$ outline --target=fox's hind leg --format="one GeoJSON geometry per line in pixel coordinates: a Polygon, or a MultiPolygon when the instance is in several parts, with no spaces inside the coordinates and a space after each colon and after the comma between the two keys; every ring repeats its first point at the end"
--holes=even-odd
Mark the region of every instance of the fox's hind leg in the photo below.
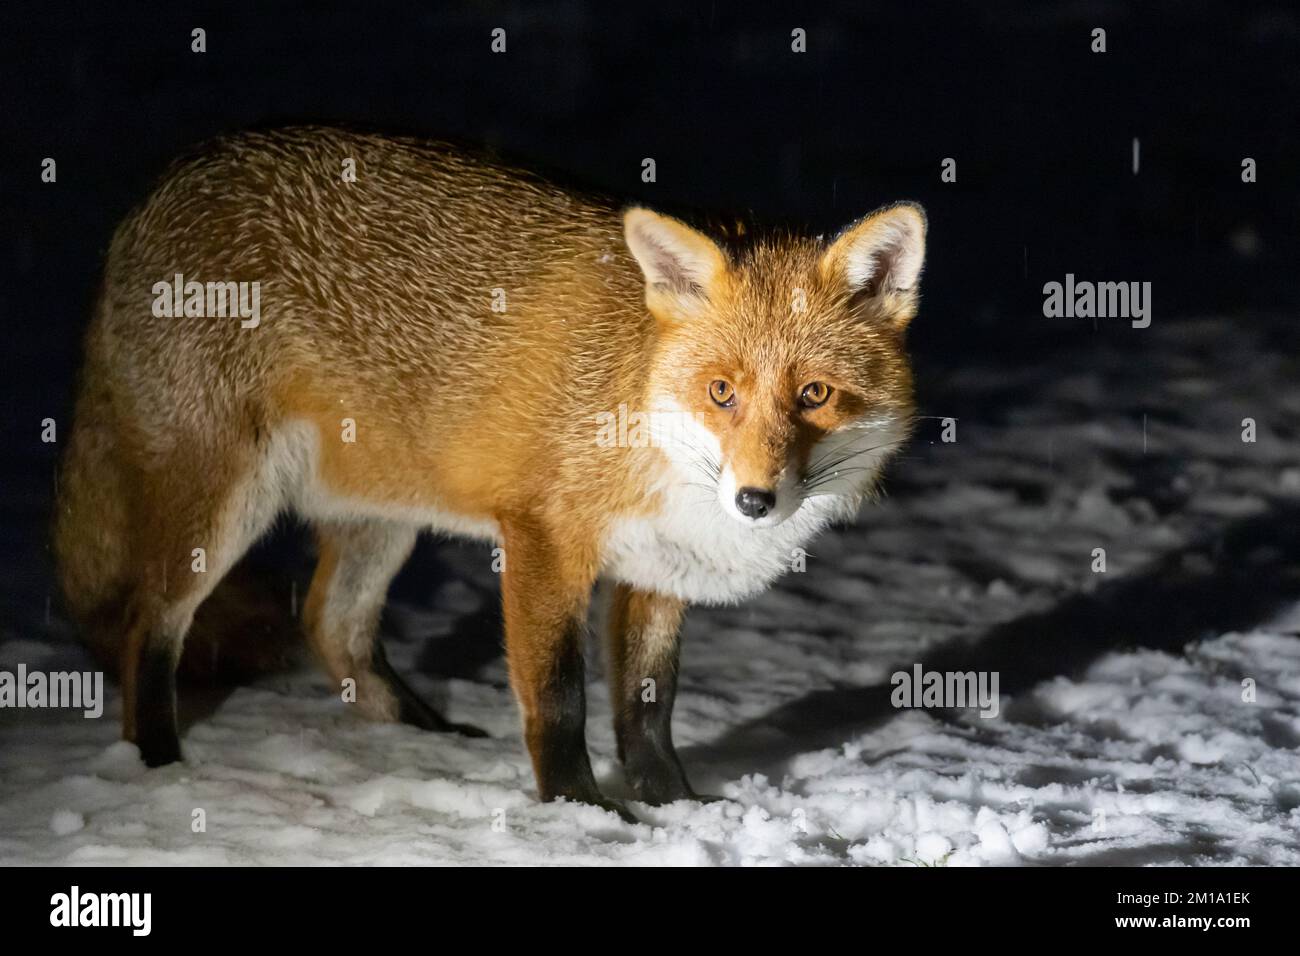
{"type": "Polygon", "coordinates": [[[364,715],[373,720],[408,723],[427,730],[460,732],[468,736],[485,736],[477,727],[452,723],[425,702],[399,678],[388,661],[378,638],[378,625],[390,583],[411,552],[418,534],[415,525],[372,519],[317,523],[319,559],[304,610],[308,640],[330,676],[340,687],[348,678],[355,682],[356,703],[364,715]]]}
{"type": "Polygon", "coordinates": [[[126,633],[121,664],[124,738],[135,741],[147,766],[159,766],[181,759],[176,714],[176,673],[185,637],[198,607],[255,540],[266,530],[278,510],[280,497],[256,469],[240,471],[225,457],[204,461],[171,462],[170,466],[136,476],[133,492],[131,562],[134,571],[124,614],[126,633]]]}

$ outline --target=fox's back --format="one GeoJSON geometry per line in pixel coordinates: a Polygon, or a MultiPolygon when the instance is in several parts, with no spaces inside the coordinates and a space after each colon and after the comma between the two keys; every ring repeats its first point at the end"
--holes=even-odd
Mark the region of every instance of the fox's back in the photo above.
{"type": "Polygon", "coordinates": [[[216,142],[173,166],[152,196],[117,230],[106,269],[104,300],[91,340],[91,365],[111,370],[123,404],[144,434],[215,426],[201,419],[241,417],[272,428],[285,419],[305,419],[332,433],[349,418],[389,457],[417,445],[423,457],[474,456],[475,445],[519,438],[559,422],[588,422],[594,396],[621,391],[637,374],[638,338],[648,332],[639,274],[623,243],[615,207],[443,145],[317,128],[249,133],[216,142]],[[260,285],[260,322],[250,329],[234,318],[158,317],[150,312],[151,287],[180,273],[185,281],[255,283],[260,285]],[[196,401],[178,403],[178,389],[196,401]]]}

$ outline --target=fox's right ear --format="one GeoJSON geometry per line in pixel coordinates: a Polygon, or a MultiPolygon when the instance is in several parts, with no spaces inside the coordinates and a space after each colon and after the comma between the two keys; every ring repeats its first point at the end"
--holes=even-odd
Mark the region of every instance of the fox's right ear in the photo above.
{"type": "Polygon", "coordinates": [[[872,213],[845,229],[833,242],[823,257],[821,265],[824,274],[832,281],[842,284],[858,302],[870,302],[900,331],[915,316],[920,275],[924,264],[927,221],[922,207],[913,203],[897,203],[872,213]]]}
{"type": "Polygon", "coordinates": [[[675,219],[638,206],[624,212],[624,232],[627,245],[646,278],[646,303],[651,312],[661,318],[688,318],[699,313],[718,290],[728,268],[727,258],[711,238],[675,219]]]}

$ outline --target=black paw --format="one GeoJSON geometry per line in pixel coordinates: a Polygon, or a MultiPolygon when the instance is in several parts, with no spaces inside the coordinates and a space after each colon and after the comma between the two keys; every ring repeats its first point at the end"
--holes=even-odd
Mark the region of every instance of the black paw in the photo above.
{"type": "Polygon", "coordinates": [[[625,768],[628,783],[637,801],[653,806],[660,806],[683,800],[706,802],[719,798],[699,795],[691,787],[679,765],[673,762],[658,761],[648,766],[630,766],[625,768]]]}
{"type": "Polygon", "coordinates": [[[138,744],[143,762],[150,768],[155,768],[181,761],[182,756],[178,739],[173,736],[154,739],[139,740],[138,744]]]}
{"type": "Polygon", "coordinates": [[[686,799],[704,804],[708,804],[720,802],[724,802],[729,799],[720,795],[710,794],[700,794],[692,792],[686,799]]]}
{"type": "Polygon", "coordinates": [[[489,736],[485,730],[470,724],[452,722],[422,700],[412,694],[408,693],[399,697],[399,721],[424,730],[443,733],[456,733],[469,738],[484,738],[489,736]]]}
{"type": "Polygon", "coordinates": [[[625,822],[631,824],[637,824],[641,822],[630,810],[625,804],[617,800],[601,797],[600,799],[591,801],[583,801],[618,816],[625,822]]]}
{"type": "Polygon", "coordinates": [[[574,803],[587,804],[617,815],[626,823],[636,824],[641,822],[628,808],[624,803],[604,796],[595,785],[593,780],[576,783],[542,795],[543,802],[550,802],[560,798],[574,803]]]}
{"type": "Polygon", "coordinates": [[[463,723],[454,723],[448,722],[442,732],[453,732],[468,738],[487,738],[490,736],[487,731],[474,725],[463,723]]]}

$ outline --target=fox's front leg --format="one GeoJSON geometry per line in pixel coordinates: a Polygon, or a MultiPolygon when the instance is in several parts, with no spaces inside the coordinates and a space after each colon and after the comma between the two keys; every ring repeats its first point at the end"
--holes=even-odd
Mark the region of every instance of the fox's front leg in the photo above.
{"type": "Polygon", "coordinates": [[[619,583],[615,591],[610,617],[610,654],[609,675],[619,756],[637,799],[650,804],[662,804],[681,799],[700,799],[692,790],[675,750],[670,729],[677,681],[679,633],[685,605],[677,599],[643,591],[619,583]]]}
{"type": "Polygon", "coordinates": [[[601,806],[635,822],[635,818],[623,807],[599,792],[591,767],[585,740],[585,697],[583,652],[586,610],[596,571],[586,548],[567,541],[561,546],[540,522],[518,519],[501,523],[506,554],[502,580],[503,609],[509,676],[522,712],[525,735],[541,800],[550,801],[560,797],[601,806]]]}

